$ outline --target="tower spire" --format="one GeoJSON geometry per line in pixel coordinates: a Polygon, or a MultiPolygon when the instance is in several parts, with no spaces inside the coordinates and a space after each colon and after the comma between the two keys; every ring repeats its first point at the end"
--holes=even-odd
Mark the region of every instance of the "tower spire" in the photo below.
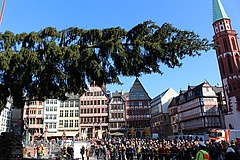
{"type": "Polygon", "coordinates": [[[226,13],[224,8],[221,2],[221,0],[212,0],[213,8],[213,23],[217,21],[218,20],[225,18],[229,18],[226,13]]]}

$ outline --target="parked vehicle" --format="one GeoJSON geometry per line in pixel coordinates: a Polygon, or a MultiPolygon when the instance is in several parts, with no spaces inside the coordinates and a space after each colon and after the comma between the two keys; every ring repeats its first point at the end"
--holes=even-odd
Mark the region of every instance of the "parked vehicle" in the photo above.
{"type": "Polygon", "coordinates": [[[209,133],[209,141],[214,141],[218,142],[225,141],[232,141],[230,140],[239,141],[240,139],[240,130],[228,129],[211,129],[209,133]]]}

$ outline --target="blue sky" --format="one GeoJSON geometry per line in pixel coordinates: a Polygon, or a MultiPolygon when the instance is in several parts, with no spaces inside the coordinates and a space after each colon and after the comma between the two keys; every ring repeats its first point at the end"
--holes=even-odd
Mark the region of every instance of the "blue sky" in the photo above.
{"type": "MultiPolygon", "coordinates": [[[[213,20],[212,13],[212,0],[147,0],[123,0],[119,1],[115,0],[91,0],[87,1],[73,0],[66,1],[52,0],[26,0],[22,1],[12,0],[6,0],[5,9],[0,29],[0,33],[9,30],[15,33],[38,31],[48,26],[55,27],[59,30],[71,27],[77,27],[87,29],[97,28],[101,29],[105,28],[121,26],[127,30],[140,23],[147,20],[151,20],[160,25],[167,22],[180,29],[193,31],[201,36],[201,38],[206,38],[212,41],[213,31],[212,24],[213,20]]],[[[164,66],[160,67],[164,73],[163,75],[154,74],[150,75],[144,75],[139,78],[144,87],[151,97],[153,98],[171,86],[177,93],[182,89],[186,89],[188,85],[197,85],[206,80],[212,85],[221,84],[219,72],[214,49],[206,53],[203,51],[202,56],[193,58],[187,57],[183,60],[183,66],[180,68],[169,69],[164,66]]],[[[232,22],[233,29],[240,33],[240,0],[222,0],[225,9],[232,22]]],[[[129,91],[136,77],[125,78],[121,77],[121,81],[125,84],[121,86],[115,85],[108,85],[107,88],[111,91],[119,90],[129,91]]]]}

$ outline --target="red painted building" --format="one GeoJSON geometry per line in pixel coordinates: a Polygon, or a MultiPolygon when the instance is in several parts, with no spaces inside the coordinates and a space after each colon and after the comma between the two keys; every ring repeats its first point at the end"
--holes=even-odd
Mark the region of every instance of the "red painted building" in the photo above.
{"type": "Polygon", "coordinates": [[[129,95],[125,100],[126,112],[126,121],[128,129],[128,137],[140,137],[151,136],[146,134],[147,131],[149,135],[150,128],[151,114],[151,99],[139,80],[137,77],[130,90],[129,95]]]}
{"type": "Polygon", "coordinates": [[[217,45],[216,52],[222,83],[224,91],[224,94],[228,109],[228,113],[225,117],[226,128],[240,129],[240,120],[239,122],[240,114],[240,51],[238,43],[238,39],[236,31],[232,29],[231,21],[229,17],[228,17],[220,0],[213,0],[213,25],[214,31],[213,42],[217,45]]]}

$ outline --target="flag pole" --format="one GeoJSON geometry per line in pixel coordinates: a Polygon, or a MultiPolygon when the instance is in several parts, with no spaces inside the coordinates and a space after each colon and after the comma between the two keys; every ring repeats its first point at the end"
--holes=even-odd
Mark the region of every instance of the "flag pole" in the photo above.
{"type": "Polygon", "coordinates": [[[2,19],[5,5],[6,1],[7,0],[2,0],[1,10],[0,15],[0,26],[2,23],[2,19]]]}

